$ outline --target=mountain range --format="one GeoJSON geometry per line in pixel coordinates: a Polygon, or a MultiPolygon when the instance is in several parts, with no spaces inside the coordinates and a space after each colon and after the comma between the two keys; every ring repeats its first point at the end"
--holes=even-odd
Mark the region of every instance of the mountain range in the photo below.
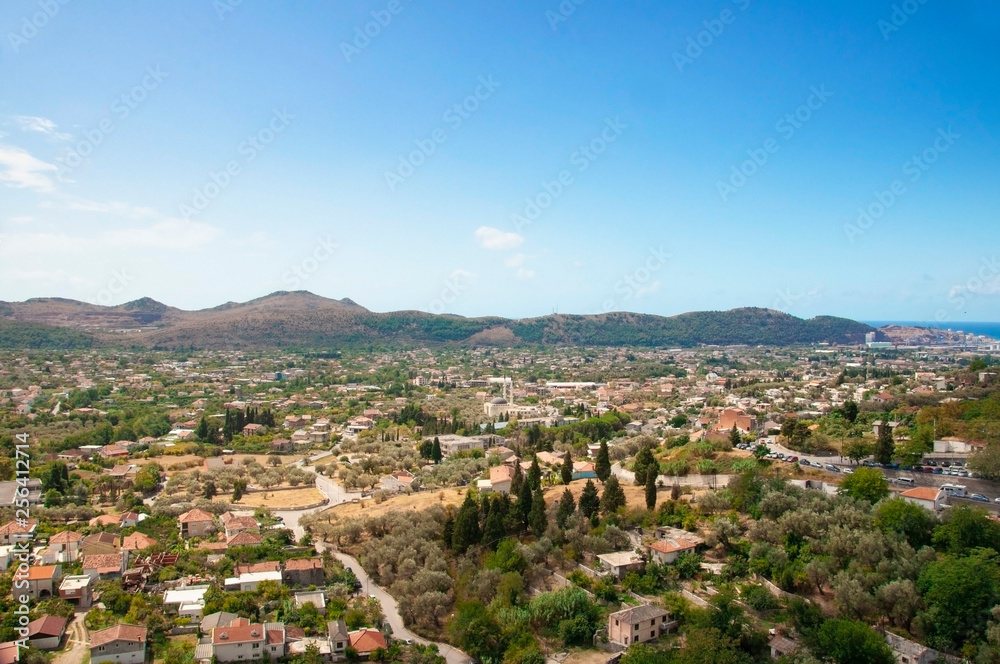
{"type": "Polygon", "coordinates": [[[418,311],[373,312],[349,299],[329,299],[304,291],[281,291],[243,303],[230,302],[207,310],[185,311],[145,298],[114,306],[102,306],[63,298],[35,298],[20,302],[0,302],[0,348],[71,349],[102,346],[162,349],[323,349],[364,346],[397,347],[456,345],[548,345],[686,347],[701,345],[782,345],[822,343],[859,344],[876,328],[849,319],[827,316],[802,319],[771,309],[751,308],[686,313],[669,317],[620,312],[591,315],[554,314],[525,320],[496,317],[467,318],[448,314],[437,315],[418,311]]]}

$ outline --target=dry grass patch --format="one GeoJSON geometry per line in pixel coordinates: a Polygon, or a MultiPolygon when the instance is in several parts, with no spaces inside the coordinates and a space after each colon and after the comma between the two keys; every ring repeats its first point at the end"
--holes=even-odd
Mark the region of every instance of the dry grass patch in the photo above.
{"type": "MultiPolygon", "coordinates": [[[[265,507],[274,510],[289,510],[316,504],[324,500],[323,494],[313,486],[304,488],[279,491],[267,491],[248,493],[243,496],[240,501],[232,504],[239,507],[246,507],[250,508],[265,507]]],[[[219,502],[231,503],[231,496],[220,496],[215,499],[219,502]]]]}

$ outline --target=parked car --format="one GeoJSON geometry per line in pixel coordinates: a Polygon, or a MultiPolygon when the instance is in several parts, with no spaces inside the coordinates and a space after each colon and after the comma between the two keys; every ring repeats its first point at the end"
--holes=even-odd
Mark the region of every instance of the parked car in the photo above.
{"type": "Polygon", "coordinates": [[[923,468],[923,472],[926,473],[933,473],[935,469],[929,466],[924,466],[923,468]]]}
{"type": "Polygon", "coordinates": [[[832,472],[840,472],[840,468],[832,464],[827,464],[826,469],[832,472]]]}
{"type": "Polygon", "coordinates": [[[933,473],[936,474],[943,474],[943,469],[939,467],[937,467],[933,469],[933,473]]]}
{"type": "Polygon", "coordinates": [[[990,502],[988,498],[981,494],[977,493],[973,493],[968,497],[972,500],[980,502],[990,502]]]}
{"type": "Polygon", "coordinates": [[[809,460],[804,458],[798,461],[798,464],[806,466],[810,466],[811,464],[809,460]]]}
{"type": "Polygon", "coordinates": [[[853,470],[850,468],[844,468],[842,472],[845,474],[853,474],[853,470]]]}
{"type": "Polygon", "coordinates": [[[787,462],[794,463],[798,461],[798,457],[794,456],[789,456],[784,459],[787,462]]]}

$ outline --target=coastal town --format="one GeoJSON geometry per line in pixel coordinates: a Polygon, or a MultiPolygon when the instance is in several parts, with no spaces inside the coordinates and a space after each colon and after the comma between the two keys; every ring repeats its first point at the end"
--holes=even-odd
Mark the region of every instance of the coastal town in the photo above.
{"type": "Polygon", "coordinates": [[[865,344],[778,347],[423,349],[328,353],[175,351],[4,352],[0,362],[0,441],[8,453],[0,463],[0,567],[5,587],[0,662],[117,663],[405,661],[415,663],[656,661],[656,651],[691,643],[785,661],[814,647],[827,624],[885,644],[903,662],[960,661],[1000,616],[1000,566],[980,551],[1000,546],[1000,382],[1000,346],[985,337],[945,345],[865,344]],[[947,570],[962,566],[997,579],[965,609],[979,617],[956,626],[942,618],[947,570]]]}

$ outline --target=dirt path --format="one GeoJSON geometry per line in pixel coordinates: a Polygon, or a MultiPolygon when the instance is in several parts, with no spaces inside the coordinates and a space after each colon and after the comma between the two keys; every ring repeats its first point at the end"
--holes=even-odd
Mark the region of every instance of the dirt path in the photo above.
{"type": "Polygon", "coordinates": [[[89,640],[89,635],[84,624],[86,612],[78,612],[68,627],[66,637],[66,644],[69,648],[57,655],[52,659],[53,664],[81,664],[88,654],[89,640]]]}

